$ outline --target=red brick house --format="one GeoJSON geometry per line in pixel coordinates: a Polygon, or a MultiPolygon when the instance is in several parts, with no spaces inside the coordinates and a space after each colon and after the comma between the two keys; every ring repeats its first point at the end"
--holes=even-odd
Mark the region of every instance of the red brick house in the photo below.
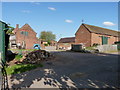
{"type": "Polygon", "coordinates": [[[82,24],[79,28],[75,34],[75,44],[83,44],[87,47],[92,46],[95,44],[103,45],[104,44],[114,44],[114,42],[119,41],[118,36],[119,36],[118,33],[120,33],[120,32],[104,28],[96,26],[86,24],[82,24]]]}
{"type": "Polygon", "coordinates": [[[65,38],[61,38],[58,42],[58,44],[57,48],[59,49],[70,50],[71,49],[71,45],[74,44],[75,44],[75,37],[69,37],[65,38]]]}
{"type": "Polygon", "coordinates": [[[26,24],[20,28],[19,29],[19,25],[17,23],[15,30],[14,28],[14,33],[16,38],[16,42],[17,46],[20,46],[21,48],[28,49],[33,49],[34,44],[41,44],[41,40],[39,40],[36,36],[37,33],[29,26],[31,25],[26,24]]]}

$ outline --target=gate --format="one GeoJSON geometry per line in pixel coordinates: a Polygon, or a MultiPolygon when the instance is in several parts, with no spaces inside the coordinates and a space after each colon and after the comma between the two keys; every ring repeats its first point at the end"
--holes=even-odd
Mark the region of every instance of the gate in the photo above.
{"type": "Polygon", "coordinates": [[[9,34],[8,36],[6,33],[8,29],[8,25],[5,23],[1,21],[0,22],[0,79],[3,79],[1,80],[0,81],[0,88],[3,90],[8,90],[9,89],[8,86],[7,80],[8,82],[7,78],[7,74],[5,69],[6,61],[5,56],[7,49],[9,40],[8,42],[8,40],[9,36],[8,38],[9,34]],[[6,39],[5,37],[6,35],[6,39]]]}

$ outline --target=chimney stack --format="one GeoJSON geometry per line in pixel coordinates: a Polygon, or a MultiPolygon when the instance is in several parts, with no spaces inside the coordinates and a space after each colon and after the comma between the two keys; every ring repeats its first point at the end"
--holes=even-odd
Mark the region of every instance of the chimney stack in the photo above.
{"type": "Polygon", "coordinates": [[[16,33],[19,28],[19,24],[16,24],[16,27],[13,31],[14,34],[16,34],[16,33]]]}
{"type": "Polygon", "coordinates": [[[19,29],[19,24],[16,24],[16,29],[19,29]]]}

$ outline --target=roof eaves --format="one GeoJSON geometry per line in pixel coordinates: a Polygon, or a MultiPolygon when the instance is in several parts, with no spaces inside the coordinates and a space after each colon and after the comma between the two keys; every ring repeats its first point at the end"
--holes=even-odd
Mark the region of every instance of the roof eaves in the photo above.
{"type": "Polygon", "coordinates": [[[85,24],[82,25],[91,33],[93,31],[85,24]]]}

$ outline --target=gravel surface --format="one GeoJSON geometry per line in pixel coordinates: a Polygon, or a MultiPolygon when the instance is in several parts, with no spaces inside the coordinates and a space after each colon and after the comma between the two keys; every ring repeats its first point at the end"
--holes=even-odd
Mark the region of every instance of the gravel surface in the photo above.
{"type": "Polygon", "coordinates": [[[30,71],[19,74],[8,76],[9,80],[9,87],[12,88],[56,88],[56,89],[65,87],[70,88],[114,88],[118,87],[118,55],[116,54],[94,54],[86,53],[72,52],[68,52],[62,51],[64,52],[59,52],[55,51],[57,52],[50,52],[56,57],[52,60],[43,62],[43,66],[44,65],[42,68],[38,68],[30,71]]]}

